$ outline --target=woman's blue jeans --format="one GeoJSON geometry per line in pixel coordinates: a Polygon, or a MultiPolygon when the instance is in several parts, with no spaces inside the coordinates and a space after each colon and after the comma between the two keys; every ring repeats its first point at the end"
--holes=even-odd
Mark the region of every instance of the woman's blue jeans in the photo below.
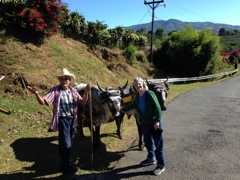
{"type": "MultiPolygon", "coordinates": [[[[165,166],[164,159],[164,154],[163,137],[163,133],[159,136],[154,136],[154,124],[143,124],[142,126],[143,130],[144,142],[147,149],[148,153],[147,159],[151,160],[156,158],[157,162],[157,167],[161,168],[165,166]]],[[[160,126],[162,129],[162,125],[160,122],[160,126]]]]}
{"type": "Polygon", "coordinates": [[[59,149],[61,164],[61,168],[62,174],[68,174],[70,171],[72,167],[71,160],[71,155],[72,141],[73,133],[74,129],[72,128],[73,122],[73,118],[65,117],[59,117],[59,128],[58,126],[59,134],[58,141],[59,145],[59,149]]]}

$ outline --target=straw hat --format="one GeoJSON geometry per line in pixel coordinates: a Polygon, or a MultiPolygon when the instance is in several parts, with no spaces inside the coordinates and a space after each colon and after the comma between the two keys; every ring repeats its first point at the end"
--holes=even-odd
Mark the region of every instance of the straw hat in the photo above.
{"type": "Polygon", "coordinates": [[[75,78],[74,74],[70,73],[66,68],[63,68],[60,73],[61,74],[57,76],[58,79],[63,76],[67,76],[71,78],[71,80],[72,82],[75,78]]]}

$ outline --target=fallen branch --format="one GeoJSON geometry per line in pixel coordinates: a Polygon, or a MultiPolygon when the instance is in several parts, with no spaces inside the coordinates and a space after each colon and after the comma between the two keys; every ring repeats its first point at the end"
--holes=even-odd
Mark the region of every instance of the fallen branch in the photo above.
{"type": "Polygon", "coordinates": [[[0,107],[0,112],[1,112],[8,115],[11,114],[11,111],[5,110],[1,108],[0,107]]]}

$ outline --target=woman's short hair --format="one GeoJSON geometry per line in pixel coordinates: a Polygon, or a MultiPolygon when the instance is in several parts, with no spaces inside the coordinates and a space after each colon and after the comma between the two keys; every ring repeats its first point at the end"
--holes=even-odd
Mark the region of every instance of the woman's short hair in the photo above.
{"type": "Polygon", "coordinates": [[[147,90],[148,90],[148,85],[147,87],[146,81],[145,81],[140,77],[138,77],[134,79],[133,84],[134,89],[135,89],[135,85],[139,82],[142,82],[143,84],[144,89],[147,90]]]}

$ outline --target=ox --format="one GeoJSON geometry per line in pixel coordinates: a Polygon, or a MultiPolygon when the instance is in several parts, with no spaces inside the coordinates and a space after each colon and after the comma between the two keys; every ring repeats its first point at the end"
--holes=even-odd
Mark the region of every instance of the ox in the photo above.
{"type": "MultiPolygon", "coordinates": [[[[115,118],[117,129],[117,134],[120,139],[123,139],[123,137],[121,133],[121,125],[123,121],[124,113],[120,112],[120,114],[116,120],[115,118]]],[[[124,86],[120,86],[117,88],[110,87],[106,87],[106,90],[114,90],[112,91],[116,90],[120,90],[121,96],[122,98],[123,94],[123,89],[126,89],[128,84],[128,80],[124,86]]],[[[97,84],[97,85],[100,91],[103,92],[105,91],[100,87],[98,83],[97,84]]]]}
{"type": "MultiPolygon", "coordinates": [[[[106,123],[111,121],[111,119],[119,120],[121,118],[120,109],[121,100],[120,91],[118,90],[108,90],[104,91],[100,89],[97,87],[93,86],[91,89],[92,105],[92,120],[93,126],[96,128],[93,128],[93,140],[94,138],[93,146],[95,151],[99,146],[100,144],[100,130],[101,124],[106,123]]],[[[83,119],[89,127],[89,129],[91,124],[90,121],[90,101],[88,100],[85,106],[79,106],[79,109],[78,120],[80,128],[80,132],[83,136],[83,119]]],[[[86,84],[75,84],[74,89],[75,87],[78,91],[80,95],[83,95],[86,84]]]]}
{"type": "MultiPolygon", "coordinates": [[[[151,82],[147,80],[146,81],[147,84],[149,89],[150,90],[154,92],[158,100],[161,107],[162,111],[164,111],[167,109],[166,105],[166,101],[168,93],[169,87],[168,78],[166,81],[162,82],[151,82]]],[[[122,101],[122,106],[127,105],[125,104],[131,103],[134,99],[135,95],[136,91],[135,93],[133,86],[129,87],[123,86],[125,87],[121,87],[117,88],[121,91],[122,101]]],[[[141,123],[140,118],[136,112],[134,111],[130,111],[132,112],[123,112],[128,115],[129,119],[131,115],[135,115],[133,116],[135,117],[138,131],[139,140],[138,144],[139,148],[140,151],[144,150],[143,139],[142,127],[141,123]]]]}

